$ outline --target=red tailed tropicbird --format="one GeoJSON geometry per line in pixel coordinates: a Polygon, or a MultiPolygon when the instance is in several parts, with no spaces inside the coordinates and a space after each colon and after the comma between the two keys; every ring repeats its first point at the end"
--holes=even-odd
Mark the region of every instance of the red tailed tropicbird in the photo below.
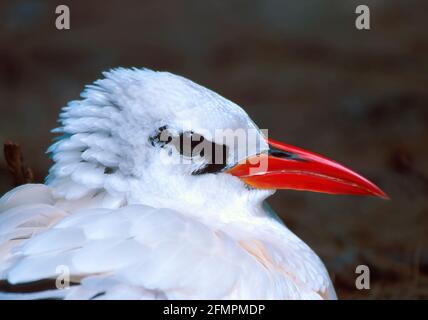
{"type": "Polygon", "coordinates": [[[118,68],[105,73],[103,78],[86,87],[79,100],[68,103],[60,115],[60,127],[54,131],[63,134],[48,150],[54,162],[45,184],[29,184],[17,187],[4,195],[0,200],[0,299],[58,298],[80,299],[335,299],[336,295],[327,271],[318,256],[283,224],[274,215],[264,204],[264,200],[278,189],[293,189],[338,194],[369,195],[386,198],[385,194],[371,182],[341,165],[322,156],[267,138],[239,106],[208,89],[177,75],[145,69],[128,69],[118,68]],[[255,137],[236,144],[234,134],[251,131],[255,137]],[[212,147],[200,152],[196,140],[212,147]],[[184,140],[191,142],[187,151],[184,140]],[[227,133],[219,138],[218,131],[227,133]]]}

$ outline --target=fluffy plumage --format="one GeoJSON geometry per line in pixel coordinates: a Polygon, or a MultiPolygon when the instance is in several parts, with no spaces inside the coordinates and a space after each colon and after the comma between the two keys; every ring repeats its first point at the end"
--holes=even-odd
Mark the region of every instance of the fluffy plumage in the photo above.
{"type": "MultiPolygon", "coordinates": [[[[216,143],[226,143],[216,135],[216,129],[252,130],[262,137],[256,126],[240,107],[215,93],[184,78],[164,72],[156,72],[145,69],[117,69],[103,74],[104,78],[87,87],[80,100],[70,102],[60,115],[61,127],[55,130],[63,136],[48,149],[54,161],[45,185],[24,185],[9,192],[0,199],[0,280],[10,286],[57,278],[57,266],[67,266],[74,286],[67,289],[54,289],[28,293],[1,293],[0,298],[41,298],[52,297],[74,299],[157,299],[228,298],[269,299],[316,299],[335,298],[335,293],[323,264],[313,251],[263,208],[263,201],[272,191],[250,189],[238,179],[224,172],[193,175],[194,171],[206,165],[203,158],[191,163],[161,161],[161,157],[180,158],[180,154],[171,149],[165,152],[150,143],[150,138],[158,128],[166,126],[172,131],[191,130],[216,143]]],[[[260,143],[245,150],[245,157],[267,149],[262,138],[260,143]]],[[[228,164],[238,159],[228,158],[228,164]]]]}

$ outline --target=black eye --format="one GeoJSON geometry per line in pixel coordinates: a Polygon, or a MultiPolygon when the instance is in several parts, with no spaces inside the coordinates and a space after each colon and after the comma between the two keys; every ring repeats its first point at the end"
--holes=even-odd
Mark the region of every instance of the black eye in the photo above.
{"type": "Polygon", "coordinates": [[[227,165],[228,149],[226,145],[216,143],[206,140],[203,136],[192,131],[185,131],[178,135],[174,135],[169,131],[167,126],[161,126],[154,135],[149,138],[150,143],[154,146],[159,146],[163,149],[167,144],[173,147],[183,156],[189,158],[203,158],[205,163],[197,170],[192,173],[193,175],[197,175],[205,173],[216,173],[222,171],[227,165]]]}

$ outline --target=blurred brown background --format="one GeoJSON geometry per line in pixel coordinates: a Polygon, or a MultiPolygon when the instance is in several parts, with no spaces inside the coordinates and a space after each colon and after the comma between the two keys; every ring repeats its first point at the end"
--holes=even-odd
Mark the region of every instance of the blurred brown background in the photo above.
{"type": "MultiPolygon", "coordinates": [[[[332,276],[340,298],[428,298],[428,71],[428,2],[412,0],[323,1],[319,0],[193,1],[65,1],[20,0],[0,2],[0,140],[11,139],[22,144],[27,165],[33,168],[37,181],[42,181],[51,163],[44,153],[53,137],[48,131],[55,127],[58,111],[67,101],[77,98],[84,85],[100,77],[101,71],[118,66],[146,67],[178,73],[212,89],[243,106],[261,128],[268,128],[272,137],[327,155],[365,175],[384,188],[393,200],[324,195],[285,191],[279,192],[269,201],[289,227],[315,250],[325,262],[332,276]],[[371,8],[371,31],[357,31],[354,25],[356,5],[365,3],[371,8]],[[55,6],[66,3],[71,8],[71,30],[61,31],[55,29],[55,6]],[[355,290],[355,266],[366,263],[371,269],[371,290],[355,290]]],[[[11,188],[13,181],[2,158],[0,162],[0,194],[11,188]]]]}

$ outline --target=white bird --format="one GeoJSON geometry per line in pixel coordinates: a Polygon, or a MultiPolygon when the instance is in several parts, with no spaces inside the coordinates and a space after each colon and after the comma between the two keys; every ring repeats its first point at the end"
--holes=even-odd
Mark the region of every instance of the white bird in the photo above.
{"type": "Polygon", "coordinates": [[[283,224],[263,203],[277,189],[296,189],[330,193],[363,194],[386,197],[382,191],[370,182],[348,169],[319,155],[268,139],[239,106],[213,92],[182,77],[166,72],[157,72],[146,69],[119,69],[103,73],[104,77],[85,88],[79,101],[68,102],[60,116],[61,127],[53,131],[64,134],[48,150],[54,162],[45,184],[29,184],[17,187],[4,195],[0,200],[0,299],[60,298],[71,299],[336,299],[336,294],[324,265],[315,253],[283,224]],[[238,131],[255,133],[257,143],[232,144],[238,131]],[[211,145],[214,153],[194,152],[194,137],[211,145]],[[220,161],[210,161],[218,150],[226,152],[220,161]],[[216,132],[220,129],[233,139],[219,139],[216,132]],[[191,149],[185,151],[183,140],[190,136],[191,149]],[[265,160],[268,164],[257,171],[256,166],[265,160]]]}

